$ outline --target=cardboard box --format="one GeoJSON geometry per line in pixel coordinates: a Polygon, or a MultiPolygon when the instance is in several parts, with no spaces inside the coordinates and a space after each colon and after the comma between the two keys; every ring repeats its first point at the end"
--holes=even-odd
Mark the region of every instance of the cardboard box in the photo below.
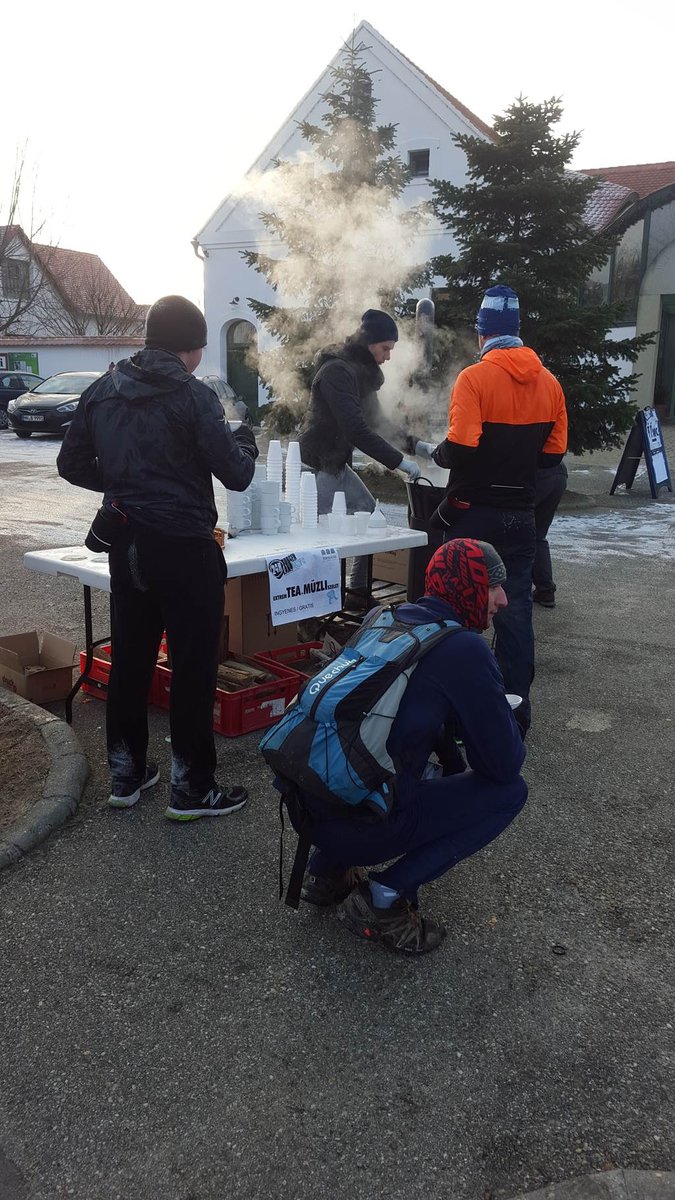
{"type": "Polygon", "coordinates": [[[228,651],[247,656],[252,656],[264,650],[290,646],[298,642],[297,623],[293,622],[275,628],[271,623],[269,582],[267,574],[256,574],[228,580],[226,588],[225,613],[228,620],[228,651]]]}
{"type": "Polygon", "coordinates": [[[400,549],[395,551],[380,552],[373,555],[373,579],[400,584],[407,586],[408,579],[409,549],[400,549]]]}
{"type": "Polygon", "coordinates": [[[66,698],[73,684],[73,669],[78,651],[74,644],[50,633],[43,634],[41,643],[37,632],[33,631],[0,638],[0,685],[36,704],[44,704],[66,698]],[[42,669],[33,671],[37,667],[42,669]]]}

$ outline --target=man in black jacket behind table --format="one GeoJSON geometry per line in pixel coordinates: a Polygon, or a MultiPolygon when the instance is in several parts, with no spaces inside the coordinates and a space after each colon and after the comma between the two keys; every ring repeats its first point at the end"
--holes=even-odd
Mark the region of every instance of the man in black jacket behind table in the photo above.
{"type": "Polygon", "coordinates": [[[224,554],[211,535],[217,519],[211,476],[215,475],[227,488],[242,492],[251,481],[258,451],[252,433],[245,423],[233,434],[214,391],[193,377],[207,341],[207,326],[201,311],[183,296],[167,296],[154,303],[147,314],[144,349],[95,381],[83,394],[57,459],[59,474],[73,484],[105,494],[86,544],[109,552],[112,601],[112,658],[107,707],[107,743],[112,782],[110,805],[120,808],[131,807],[160,776],[155,764],[147,761],[147,699],[162,632],[166,630],[173,665],[170,710],[172,754],[171,799],[165,815],[179,821],[226,814],[243,806],[248,796],[243,786],[218,787],[215,781],[216,758],[212,720],[226,568],[224,554]]]}
{"type": "MultiPolygon", "coordinates": [[[[301,461],[316,473],[319,515],[330,512],[336,492],[344,492],[347,513],[375,510],[375,501],[367,487],[351,467],[353,450],[357,449],[391,470],[401,469],[411,480],[420,477],[420,466],[391,445],[377,430],[385,423],[377,393],[385,381],[381,367],[389,360],[398,339],[398,328],[393,318],[385,311],[369,309],[362,316],[359,329],[340,346],[323,350],[312,383],[310,405],[300,437],[301,461]]],[[[366,577],[366,559],[353,559],[349,583],[350,588],[363,588],[366,577]]]]}

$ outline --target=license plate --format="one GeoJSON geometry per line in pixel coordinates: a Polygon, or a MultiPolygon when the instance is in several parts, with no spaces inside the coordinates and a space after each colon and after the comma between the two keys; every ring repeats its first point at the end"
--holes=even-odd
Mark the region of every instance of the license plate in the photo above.
{"type": "Polygon", "coordinates": [[[43,422],[45,418],[41,415],[25,415],[22,419],[29,422],[43,422]]]}

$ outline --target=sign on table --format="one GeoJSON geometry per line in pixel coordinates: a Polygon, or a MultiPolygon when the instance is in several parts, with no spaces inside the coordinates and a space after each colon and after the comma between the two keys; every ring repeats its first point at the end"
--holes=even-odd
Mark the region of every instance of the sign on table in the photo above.
{"type": "Polygon", "coordinates": [[[341,603],[341,576],[339,555],[335,548],[325,547],[266,557],[270,589],[271,619],[274,626],[320,616],[339,610],[341,603]]]}

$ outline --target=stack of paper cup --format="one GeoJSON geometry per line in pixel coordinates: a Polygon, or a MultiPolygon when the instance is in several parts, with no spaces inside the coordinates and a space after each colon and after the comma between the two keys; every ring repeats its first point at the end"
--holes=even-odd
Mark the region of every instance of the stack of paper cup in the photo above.
{"type": "Polygon", "coordinates": [[[347,514],[345,492],[336,492],[334,495],[331,513],[342,516],[347,514]]]}
{"type": "Polygon", "coordinates": [[[281,487],[283,476],[283,460],[280,440],[272,440],[269,444],[267,456],[266,477],[268,481],[277,481],[281,487]]]}
{"type": "Polygon", "coordinates": [[[314,473],[307,471],[302,473],[300,485],[300,511],[302,527],[306,529],[316,528],[318,524],[318,506],[316,480],[314,473]]]}
{"type": "Polygon", "coordinates": [[[300,482],[302,473],[299,441],[290,441],[288,445],[285,467],[285,500],[293,506],[298,513],[300,500],[300,482]]]}

